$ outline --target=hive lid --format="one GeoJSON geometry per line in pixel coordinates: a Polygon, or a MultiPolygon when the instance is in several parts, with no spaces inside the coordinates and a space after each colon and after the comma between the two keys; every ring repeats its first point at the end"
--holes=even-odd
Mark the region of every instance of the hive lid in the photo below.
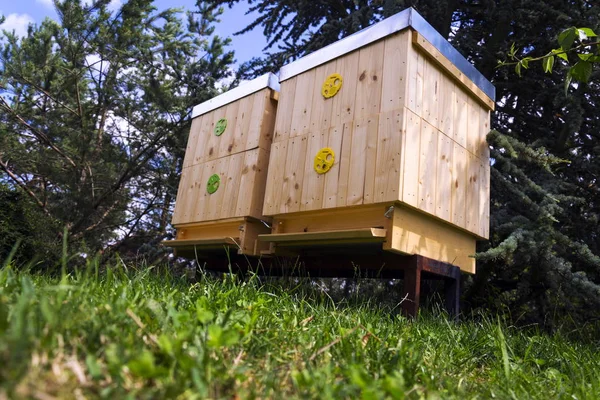
{"type": "Polygon", "coordinates": [[[313,68],[395,33],[410,27],[418,32],[434,46],[483,91],[486,95],[495,101],[495,87],[464,57],[417,12],[411,7],[386,19],[310,54],[282,67],[279,73],[279,81],[282,82],[313,68]]]}
{"type": "Polygon", "coordinates": [[[218,108],[233,102],[268,87],[276,91],[279,91],[279,81],[276,75],[268,73],[252,80],[241,84],[235,88],[213,98],[194,107],[192,113],[192,119],[218,108]]]}

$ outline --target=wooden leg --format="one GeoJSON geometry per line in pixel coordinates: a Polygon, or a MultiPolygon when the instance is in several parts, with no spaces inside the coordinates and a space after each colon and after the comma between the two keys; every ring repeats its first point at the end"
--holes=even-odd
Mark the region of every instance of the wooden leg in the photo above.
{"type": "Polygon", "coordinates": [[[445,302],[446,308],[450,316],[458,319],[459,312],[460,284],[460,269],[457,266],[452,272],[452,276],[445,279],[445,302]]]}
{"type": "Polygon", "coordinates": [[[404,270],[403,289],[403,296],[402,309],[405,316],[415,318],[418,313],[420,298],[420,289],[422,265],[422,261],[420,256],[411,256],[404,270]]]}

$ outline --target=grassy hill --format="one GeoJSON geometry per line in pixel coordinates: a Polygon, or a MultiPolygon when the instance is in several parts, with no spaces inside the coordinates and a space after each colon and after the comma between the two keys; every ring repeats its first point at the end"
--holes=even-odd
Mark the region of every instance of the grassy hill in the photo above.
{"type": "Polygon", "coordinates": [[[325,293],[308,290],[302,285],[296,287],[266,284],[252,278],[242,281],[228,274],[221,279],[207,278],[193,285],[154,269],[135,271],[120,265],[100,275],[95,269],[55,278],[4,268],[0,270],[0,398],[194,398],[367,398],[422,399],[451,398],[540,398],[600,399],[600,356],[593,341],[571,342],[559,334],[553,336],[509,326],[493,318],[474,317],[457,324],[442,316],[421,315],[418,321],[410,321],[397,314],[397,310],[379,310],[378,304],[369,301],[355,306],[334,304],[325,293]]]}

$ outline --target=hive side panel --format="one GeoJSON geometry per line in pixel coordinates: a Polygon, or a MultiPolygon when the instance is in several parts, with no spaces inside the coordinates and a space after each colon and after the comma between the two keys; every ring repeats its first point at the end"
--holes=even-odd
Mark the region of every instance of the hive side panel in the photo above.
{"type": "Polygon", "coordinates": [[[210,160],[217,159],[231,154],[232,152],[235,140],[235,133],[238,122],[238,111],[241,106],[244,99],[240,99],[225,106],[225,118],[227,121],[227,127],[221,136],[212,135],[217,138],[217,143],[214,147],[215,151],[210,154],[208,158],[210,160]]]}
{"type": "Polygon", "coordinates": [[[346,206],[346,200],[350,178],[351,163],[354,161],[351,158],[351,153],[353,137],[352,136],[354,129],[353,123],[344,123],[343,128],[343,133],[341,146],[341,150],[339,154],[339,168],[338,179],[337,196],[336,207],[341,207],[346,206]]]}
{"type": "Polygon", "coordinates": [[[229,162],[232,157],[224,157],[214,161],[214,171],[213,173],[218,175],[221,183],[217,191],[211,194],[208,194],[207,208],[204,213],[203,220],[214,220],[219,218],[223,204],[225,192],[224,188],[227,184],[227,175],[229,166],[229,162]]]}
{"type": "Polygon", "coordinates": [[[405,115],[403,110],[394,110],[380,114],[378,133],[378,146],[376,160],[376,166],[374,192],[374,202],[395,201],[401,198],[401,160],[403,136],[405,135],[404,126],[405,115]]]}
{"type": "Polygon", "coordinates": [[[333,106],[333,98],[326,99],[322,94],[322,86],[328,76],[337,72],[337,60],[333,60],[316,68],[315,73],[312,97],[311,122],[311,133],[324,131],[328,131],[331,123],[332,110],[333,106]]]}
{"type": "Polygon", "coordinates": [[[300,210],[301,195],[301,191],[303,183],[303,179],[307,145],[308,139],[307,134],[289,139],[287,150],[287,155],[284,164],[277,164],[276,168],[280,168],[284,165],[285,171],[283,178],[281,193],[279,208],[279,213],[295,212],[300,210]]]}
{"type": "Polygon", "coordinates": [[[415,50],[414,46],[410,46],[409,50],[407,54],[408,72],[407,100],[405,104],[408,109],[420,117],[422,117],[423,95],[424,72],[425,62],[425,56],[419,52],[415,50]]]}
{"type": "Polygon", "coordinates": [[[221,182],[221,186],[218,190],[223,192],[221,207],[220,211],[217,216],[218,219],[230,218],[237,215],[236,211],[237,201],[239,197],[243,196],[243,193],[240,189],[240,182],[242,174],[243,164],[245,153],[238,153],[231,156],[224,158],[223,161],[227,162],[225,179],[221,182]]]}
{"type": "Polygon", "coordinates": [[[194,185],[195,189],[192,197],[190,200],[193,205],[190,208],[192,215],[188,222],[194,222],[203,221],[207,220],[207,216],[209,208],[209,195],[207,191],[206,184],[210,176],[212,176],[216,171],[216,161],[209,161],[195,166],[194,181],[194,185]]]}
{"type": "Polygon", "coordinates": [[[231,136],[226,139],[229,141],[226,154],[234,154],[248,149],[248,142],[251,123],[252,125],[253,108],[255,103],[255,99],[254,95],[249,95],[239,100],[239,105],[238,107],[235,125],[230,132],[231,136]]]}
{"type": "Polygon", "coordinates": [[[315,78],[315,70],[313,69],[301,74],[296,77],[297,80],[291,120],[290,137],[298,137],[296,136],[307,134],[311,128],[311,117],[313,93],[315,78]]]}
{"type": "Polygon", "coordinates": [[[195,151],[199,141],[201,140],[201,133],[202,121],[203,117],[202,116],[192,119],[191,126],[184,157],[183,168],[189,167],[194,164],[195,151]]]}
{"type": "Polygon", "coordinates": [[[262,205],[265,193],[266,169],[264,168],[268,161],[268,153],[263,149],[258,148],[244,152],[240,170],[240,178],[239,185],[237,189],[238,193],[236,197],[236,212],[235,216],[252,216],[259,219],[262,215],[262,205]]]}
{"type": "Polygon", "coordinates": [[[467,104],[468,109],[467,124],[467,150],[472,154],[478,157],[480,156],[481,143],[482,133],[481,135],[480,114],[480,106],[472,97],[468,97],[467,104]]]}
{"type": "Polygon", "coordinates": [[[365,156],[364,179],[364,185],[363,204],[369,204],[374,203],[375,185],[377,154],[378,135],[379,123],[379,116],[371,116],[363,120],[363,127],[366,120],[366,143],[365,156]]]}
{"type": "Polygon", "coordinates": [[[454,83],[443,74],[441,76],[439,88],[439,106],[438,110],[439,114],[438,118],[439,122],[438,129],[452,140],[455,140],[454,123],[454,118],[456,102],[456,88],[454,83]]]}
{"type": "Polygon", "coordinates": [[[206,162],[209,158],[210,148],[214,153],[214,146],[218,143],[218,139],[214,134],[214,128],[217,121],[225,116],[225,108],[223,107],[215,110],[203,115],[202,123],[199,140],[195,150],[194,164],[198,164],[206,162]]]}
{"type": "Polygon", "coordinates": [[[404,142],[405,146],[403,152],[404,156],[402,162],[403,183],[402,198],[403,202],[417,208],[418,200],[419,172],[420,146],[421,134],[421,118],[408,109],[406,115],[406,137],[404,142]]]}
{"type": "Polygon", "coordinates": [[[190,195],[191,190],[189,181],[192,170],[192,168],[184,168],[181,175],[179,183],[178,189],[172,220],[172,224],[175,225],[185,223],[185,217],[184,219],[185,209],[185,204],[187,199],[190,195]]]}
{"type": "Polygon", "coordinates": [[[437,155],[438,141],[437,137],[438,133],[437,129],[423,119],[421,122],[421,136],[420,145],[419,168],[418,203],[418,208],[430,214],[434,214],[436,210],[436,173],[438,166],[438,159],[437,155]]]}
{"type": "Polygon", "coordinates": [[[263,215],[274,215],[279,213],[280,200],[282,191],[282,184],[285,172],[288,141],[278,142],[272,144],[269,159],[269,166],[268,170],[263,211],[263,215]]]}
{"type": "Polygon", "coordinates": [[[281,83],[280,88],[280,94],[275,124],[273,142],[279,142],[287,140],[290,136],[291,125],[294,107],[294,102],[296,87],[297,76],[281,83]]]}
{"type": "Polygon", "coordinates": [[[380,111],[380,107],[383,77],[383,69],[384,51],[385,45],[384,41],[380,41],[359,50],[358,75],[356,91],[354,120],[358,120],[371,115],[377,115],[380,111]]]}
{"type": "Polygon", "coordinates": [[[331,126],[337,126],[353,121],[355,109],[355,99],[357,83],[359,76],[358,67],[359,55],[359,51],[354,51],[338,59],[336,64],[338,72],[343,77],[343,83],[341,89],[335,96],[331,98],[332,102],[332,107],[331,126]]]}
{"type": "Polygon", "coordinates": [[[466,149],[457,143],[454,143],[453,148],[452,171],[453,180],[451,196],[452,196],[451,213],[451,222],[459,227],[466,228],[466,199],[467,187],[468,157],[466,149]]]}
{"type": "Polygon", "coordinates": [[[422,118],[434,127],[439,129],[439,95],[441,83],[443,79],[441,72],[438,67],[428,60],[424,58],[423,79],[423,93],[422,100],[423,104],[422,109],[422,118]]]}
{"type": "Polygon", "coordinates": [[[344,133],[344,125],[337,127],[333,127],[329,128],[327,147],[331,148],[336,155],[336,161],[328,172],[324,176],[325,178],[323,194],[323,201],[322,208],[331,208],[336,207],[337,199],[339,175],[340,173],[340,157],[342,145],[342,140],[344,133]]]}
{"type": "Polygon", "coordinates": [[[479,211],[480,215],[479,226],[479,235],[484,238],[489,238],[490,210],[490,165],[486,162],[481,162],[480,167],[480,175],[481,179],[480,190],[479,211]]]}
{"type": "Polygon", "coordinates": [[[480,186],[481,180],[479,176],[480,170],[480,160],[472,154],[468,152],[467,179],[466,206],[466,226],[467,230],[478,234],[479,226],[479,215],[480,186]]]}
{"type": "Polygon", "coordinates": [[[454,140],[460,145],[465,148],[467,148],[468,122],[468,114],[469,110],[468,103],[468,96],[464,91],[457,87],[455,93],[454,122],[454,140]]]}
{"type": "Polygon", "coordinates": [[[302,190],[300,211],[305,211],[319,209],[322,207],[324,185],[326,174],[318,174],[314,168],[314,159],[319,150],[327,146],[329,133],[328,130],[324,130],[309,134],[308,139],[303,185],[302,190]]]}
{"type": "Polygon", "coordinates": [[[438,161],[436,185],[436,216],[446,221],[451,221],[452,186],[453,182],[452,176],[453,164],[454,143],[450,138],[440,132],[438,135],[438,148],[437,152],[438,156],[438,161]]]}
{"type": "Polygon", "coordinates": [[[383,81],[382,86],[382,94],[380,108],[382,113],[394,110],[401,109],[405,104],[407,96],[408,74],[408,56],[411,44],[409,31],[404,31],[384,39],[383,81]]]}

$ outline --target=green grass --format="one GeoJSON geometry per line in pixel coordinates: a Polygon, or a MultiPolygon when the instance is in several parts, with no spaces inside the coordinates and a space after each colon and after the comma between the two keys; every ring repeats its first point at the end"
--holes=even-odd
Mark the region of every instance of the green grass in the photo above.
{"type": "Polygon", "coordinates": [[[0,398],[124,398],[360,398],[434,399],[439,398],[541,398],[600,399],[600,357],[594,344],[570,342],[560,335],[552,336],[511,327],[495,319],[480,317],[456,324],[441,316],[421,315],[416,323],[387,310],[379,312],[377,304],[368,301],[356,306],[334,304],[326,295],[306,288],[261,284],[258,279],[241,280],[230,275],[193,284],[150,269],[135,271],[116,266],[101,275],[95,269],[56,278],[3,268],[0,272],[0,398]]]}

